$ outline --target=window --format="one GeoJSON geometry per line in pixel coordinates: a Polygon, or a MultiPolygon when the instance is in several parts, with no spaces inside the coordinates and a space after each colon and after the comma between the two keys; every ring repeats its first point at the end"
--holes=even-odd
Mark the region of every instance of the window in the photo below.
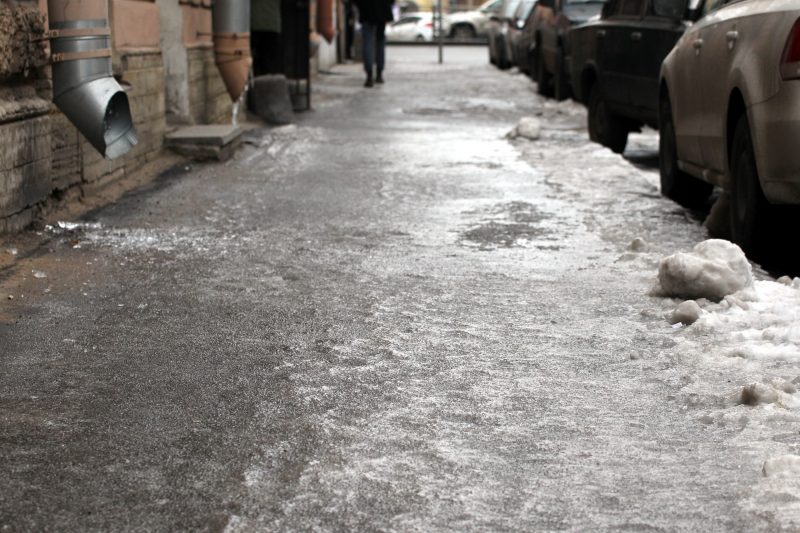
{"type": "Polygon", "coordinates": [[[622,16],[641,16],[645,0],[620,0],[617,6],[616,14],[622,16]]]}

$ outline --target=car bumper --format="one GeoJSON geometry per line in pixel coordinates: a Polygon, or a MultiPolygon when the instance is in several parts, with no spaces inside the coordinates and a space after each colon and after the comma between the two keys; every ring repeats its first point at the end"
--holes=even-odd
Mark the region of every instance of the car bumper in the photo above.
{"type": "Polygon", "coordinates": [[[764,193],[770,202],[782,204],[800,204],[800,80],[782,82],[780,91],[772,98],[764,102],[751,106],[749,110],[751,128],[757,165],[764,193]]]}

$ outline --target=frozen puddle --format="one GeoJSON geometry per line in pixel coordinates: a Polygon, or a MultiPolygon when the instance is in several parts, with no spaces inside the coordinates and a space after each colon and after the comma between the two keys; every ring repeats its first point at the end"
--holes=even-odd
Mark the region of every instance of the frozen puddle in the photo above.
{"type": "MultiPolygon", "coordinates": [[[[482,250],[490,250],[498,248],[507,248],[530,245],[540,241],[552,241],[556,229],[552,222],[555,217],[551,214],[545,213],[536,206],[525,202],[513,202],[506,204],[500,204],[489,209],[486,214],[487,219],[465,231],[461,235],[461,243],[470,246],[475,246],[482,250]]],[[[552,242],[547,242],[548,246],[552,246],[552,242]]]]}

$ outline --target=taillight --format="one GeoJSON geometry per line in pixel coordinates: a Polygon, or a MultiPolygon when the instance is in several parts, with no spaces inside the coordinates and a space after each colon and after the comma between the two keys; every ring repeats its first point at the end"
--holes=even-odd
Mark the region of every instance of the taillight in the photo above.
{"type": "Polygon", "coordinates": [[[433,28],[433,23],[431,22],[429,22],[424,25],[428,28],[433,28]]]}
{"type": "Polygon", "coordinates": [[[796,79],[800,79],[800,19],[798,19],[793,26],[786,43],[782,56],[780,66],[780,71],[781,75],[784,80],[796,79]]]}

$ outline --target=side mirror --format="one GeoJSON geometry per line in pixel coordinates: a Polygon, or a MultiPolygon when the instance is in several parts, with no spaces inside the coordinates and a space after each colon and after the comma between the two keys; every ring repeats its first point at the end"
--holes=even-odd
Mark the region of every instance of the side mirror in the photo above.
{"type": "Polygon", "coordinates": [[[653,0],[653,11],[654,15],[678,22],[683,21],[688,5],[688,0],[653,0]]]}

